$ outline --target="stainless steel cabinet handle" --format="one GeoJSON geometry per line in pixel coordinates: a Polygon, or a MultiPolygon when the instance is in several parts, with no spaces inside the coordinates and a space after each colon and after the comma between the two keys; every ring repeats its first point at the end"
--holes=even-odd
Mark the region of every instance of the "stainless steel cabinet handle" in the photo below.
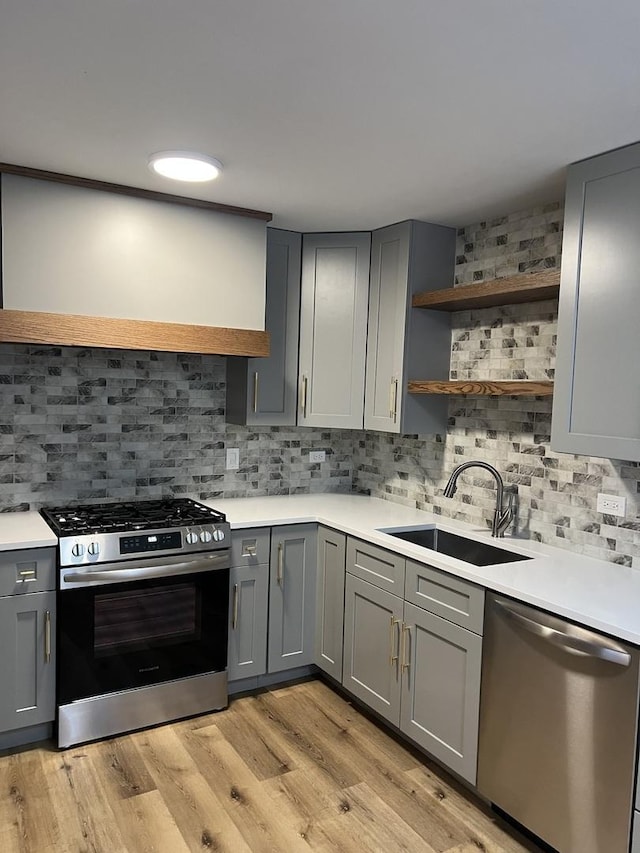
{"type": "Polygon", "coordinates": [[[22,583],[35,581],[37,579],[35,570],[19,570],[18,573],[21,584],[22,583]]]}
{"type": "Polygon", "coordinates": [[[253,400],[253,412],[256,413],[258,409],[258,371],[255,371],[254,374],[253,400]]]}
{"type": "Polygon", "coordinates": [[[307,400],[308,384],[308,380],[307,376],[302,376],[301,397],[301,409],[303,417],[307,417],[307,400]]]}
{"type": "Polygon", "coordinates": [[[552,617],[545,618],[544,614],[535,611],[536,619],[531,618],[528,613],[523,613],[519,607],[502,600],[496,600],[497,607],[504,612],[507,617],[529,632],[566,651],[571,654],[591,657],[626,667],[631,663],[631,655],[623,648],[585,629],[572,625],[565,626],[571,629],[571,633],[562,630],[563,623],[559,620],[552,617]]]}
{"type": "Polygon", "coordinates": [[[237,583],[234,584],[233,595],[232,618],[232,626],[233,630],[236,630],[238,621],[238,610],[239,588],[237,583]]]}
{"type": "Polygon", "coordinates": [[[51,662],[51,616],[50,611],[46,610],[44,618],[44,658],[46,663],[51,662]]]}
{"type": "Polygon", "coordinates": [[[283,547],[283,543],[278,543],[277,569],[277,581],[278,585],[283,586],[284,572],[283,547]]]}
{"type": "Polygon", "coordinates": [[[395,422],[397,418],[397,405],[398,383],[398,378],[392,378],[390,385],[390,398],[389,415],[391,419],[395,422]]]}
{"type": "Polygon", "coordinates": [[[407,625],[403,623],[402,628],[402,656],[401,671],[403,672],[410,668],[410,654],[411,626],[407,625]],[[409,642],[405,641],[407,636],[409,638],[409,642]],[[409,659],[407,659],[407,651],[409,655],[409,659]]]}
{"type": "Polygon", "coordinates": [[[255,557],[257,552],[256,544],[247,544],[242,546],[242,556],[251,557],[255,557]]]}
{"type": "Polygon", "coordinates": [[[400,625],[400,620],[396,619],[392,614],[390,620],[390,665],[393,666],[394,662],[397,666],[399,660],[400,642],[400,628],[395,632],[395,628],[400,625]],[[395,655],[394,652],[394,646],[395,648],[395,655]]]}

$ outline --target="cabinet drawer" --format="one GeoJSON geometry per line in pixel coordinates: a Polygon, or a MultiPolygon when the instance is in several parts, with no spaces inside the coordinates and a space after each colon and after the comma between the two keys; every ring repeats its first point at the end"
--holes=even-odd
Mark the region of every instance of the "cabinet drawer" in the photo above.
{"type": "Polygon", "coordinates": [[[405,599],[410,602],[428,611],[478,634],[482,634],[484,611],[484,589],[471,583],[459,579],[428,566],[407,559],[406,568],[405,599]]]}
{"type": "Polygon", "coordinates": [[[400,597],[403,596],[405,568],[405,558],[394,553],[350,537],[347,543],[346,567],[348,572],[359,577],[380,588],[387,590],[400,597]]]}
{"type": "Polygon", "coordinates": [[[25,549],[0,552],[0,596],[30,593],[56,589],[56,548],[38,548],[36,549],[25,549]]]}
{"type": "Polygon", "coordinates": [[[271,531],[268,527],[233,530],[231,536],[231,562],[232,566],[256,565],[270,562],[270,537],[271,531]]]}

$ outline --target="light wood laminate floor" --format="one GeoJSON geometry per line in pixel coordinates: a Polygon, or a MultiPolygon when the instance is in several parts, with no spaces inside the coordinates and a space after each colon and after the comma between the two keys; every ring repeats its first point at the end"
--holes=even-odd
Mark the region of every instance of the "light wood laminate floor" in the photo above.
{"type": "Polygon", "coordinates": [[[0,851],[35,853],[122,853],[220,851],[261,853],[265,851],[359,851],[430,853],[520,853],[539,849],[503,829],[483,806],[432,764],[396,741],[321,681],[311,681],[233,700],[225,711],[63,751],[44,745],[0,756],[0,851]]]}

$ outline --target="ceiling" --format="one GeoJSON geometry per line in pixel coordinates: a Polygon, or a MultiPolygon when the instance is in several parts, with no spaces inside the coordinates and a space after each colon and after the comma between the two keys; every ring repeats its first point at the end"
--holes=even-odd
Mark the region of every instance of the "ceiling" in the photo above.
{"type": "Polygon", "coordinates": [[[640,139],[640,4],[635,0],[455,0],[88,0],[0,0],[0,161],[271,211],[274,225],[303,231],[369,229],[410,217],[457,226],[562,197],[566,164],[640,139]],[[151,174],[146,165],[150,152],[176,148],[197,150],[222,159],[226,171],[215,183],[204,186],[172,183],[151,174]]]}

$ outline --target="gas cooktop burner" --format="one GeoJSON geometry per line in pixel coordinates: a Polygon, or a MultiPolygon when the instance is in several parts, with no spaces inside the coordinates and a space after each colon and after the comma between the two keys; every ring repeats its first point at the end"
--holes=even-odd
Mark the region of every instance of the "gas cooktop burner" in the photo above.
{"type": "Polygon", "coordinates": [[[148,500],[48,508],[42,509],[40,513],[58,536],[68,536],[95,533],[105,533],[180,527],[197,524],[217,524],[225,521],[225,515],[188,498],[172,498],[170,499],[148,500]]]}

